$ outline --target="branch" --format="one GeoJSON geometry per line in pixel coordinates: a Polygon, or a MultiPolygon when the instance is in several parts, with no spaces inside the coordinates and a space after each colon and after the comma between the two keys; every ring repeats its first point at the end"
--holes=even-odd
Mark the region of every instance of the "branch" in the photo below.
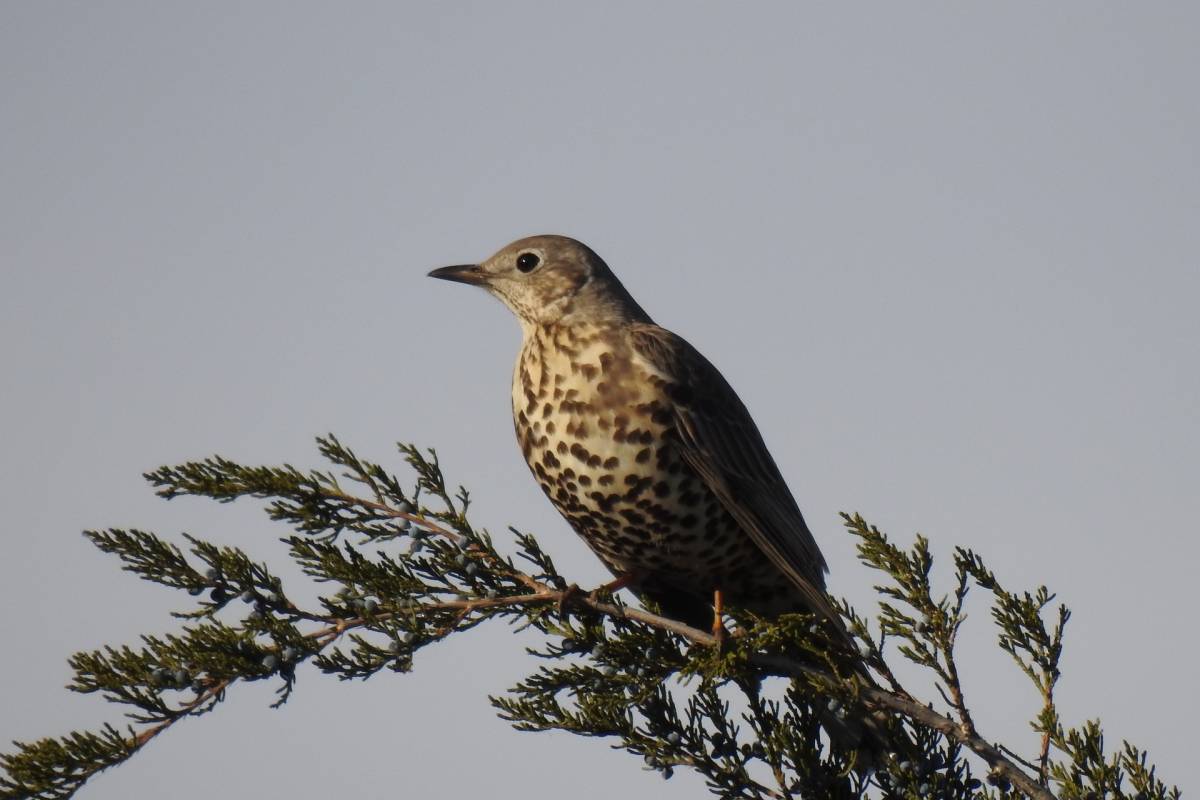
{"type": "Polygon", "coordinates": [[[115,530],[87,532],[89,539],[140,578],[198,596],[198,608],[175,616],[204,622],[177,635],[143,636],[143,648],[112,648],[75,654],[73,691],[102,693],[108,701],[135,707],[128,736],[111,727],[22,745],[14,755],[0,754],[0,798],[69,798],[95,773],[122,762],[181,719],[213,711],[235,682],[282,678],[277,707],[289,698],[302,661],[343,679],[366,679],[385,669],[408,672],[418,649],[491,619],[504,619],[554,638],[530,655],[555,661],[491,702],[515,728],[614,737],[665,779],[680,765],[697,770],[719,797],[856,799],[875,785],[887,796],[938,796],[969,800],[1022,793],[1037,800],[1053,800],[1050,781],[1068,798],[1088,789],[1126,798],[1125,779],[1141,797],[1176,800],[1180,792],[1159,782],[1145,752],[1129,744],[1109,760],[1098,721],[1064,730],[1052,705],[1067,610],[1060,605],[1058,626],[1048,630],[1040,613],[1054,598],[1044,586],[1032,594],[1008,593],[971,551],[956,550],[958,581],[953,597],[933,595],[933,557],[923,536],[907,551],[857,516],[845,516],[865,563],[885,574],[877,639],[849,605],[839,602],[855,643],[849,650],[805,614],[745,620],[732,637],[721,637],[646,609],[626,607],[612,595],[620,580],[587,594],[564,579],[534,537],[514,530],[518,557],[533,566],[519,567],[466,519],[469,494],[447,490],[435,453],[400,446],[418,481],[410,493],[381,466],[362,460],[332,436],[318,439],[322,454],[367,490],[361,498],[345,491],[334,472],[243,466],[219,457],[161,469],[146,475],[162,497],[204,496],[224,503],[247,496],[265,499],[268,516],[293,528],[282,540],[305,576],[340,588],[309,611],[296,607],[275,575],[236,548],[218,547],[188,535],[190,554],[149,532],[115,530]],[[1034,727],[1042,734],[1040,754],[1031,762],[979,735],[966,705],[953,652],[969,578],[993,593],[1001,646],[1039,687],[1044,707],[1034,727]],[[908,660],[935,671],[949,710],[940,714],[905,691],[882,658],[889,639],[908,660]],[[873,772],[857,761],[872,716],[891,745],[873,772]],[[724,691],[732,685],[742,690],[751,711],[733,717],[724,691]],[[988,764],[992,791],[972,776],[966,750],[988,764]],[[759,693],[765,676],[789,679],[782,699],[759,693]],[[362,545],[394,542],[408,538],[407,551],[365,553],[362,545]],[[681,696],[667,682],[700,682],[681,696]],[[195,694],[187,701],[169,693],[189,689],[195,694]],[[217,617],[242,614],[233,626],[217,617]],[[1051,745],[1069,758],[1051,760],[1051,745]],[[759,780],[769,771],[776,789],[759,780]]]}
{"type": "MultiPolygon", "coordinates": [[[[983,759],[993,770],[1007,778],[1028,796],[1037,800],[1055,800],[1054,795],[1004,754],[976,733],[973,728],[969,731],[956,721],[904,696],[876,687],[865,687],[861,691],[863,697],[870,702],[898,713],[920,724],[938,731],[949,739],[966,747],[983,759]]],[[[675,620],[642,610],[621,608],[584,597],[573,601],[591,610],[612,617],[624,617],[676,634],[693,643],[704,646],[715,646],[718,640],[712,634],[686,625],[675,620]]],[[[813,678],[828,682],[836,681],[834,676],[821,670],[784,657],[760,654],[749,656],[750,663],[762,667],[773,674],[790,677],[813,678]]],[[[563,593],[551,590],[548,595],[556,602],[563,593]]]]}

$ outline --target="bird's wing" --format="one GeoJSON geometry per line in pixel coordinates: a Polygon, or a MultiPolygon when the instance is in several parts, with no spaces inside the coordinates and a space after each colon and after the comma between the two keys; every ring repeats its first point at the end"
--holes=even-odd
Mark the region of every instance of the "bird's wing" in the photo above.
{"type": "Polygon", "coordinates": [[[827,566],[817,544],[747,409],[719,371],[685,340],[654,324],[630,325],[630,343],[633,351],[667,382],[667,391],[673,402],[675,429],[683,457],[760,549],[793,582],[811,610],[829,618],[840,629],[842,625],[823,590],[827,566]]]}

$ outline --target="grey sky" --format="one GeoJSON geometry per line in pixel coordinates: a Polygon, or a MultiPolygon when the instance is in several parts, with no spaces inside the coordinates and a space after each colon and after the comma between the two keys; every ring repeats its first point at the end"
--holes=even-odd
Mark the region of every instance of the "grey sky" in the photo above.
{"type": "MultiPolygon", "coordinates": [[[[514,447],[507,390],[519,334],[507,311],[482,293],[425,279],[429,267],[481,258],[515,237],[544,231],[571,234],[595,247],[655,319],[687,337],[725,371],[753,412],[832,565],[831,588],[868,610],[871,576],[856,561],[835,513],[855,509],[903,540],[922,530],[945,562],[956,543],[976,548],[1013,587],[1048,583],[1072,607],[1060,707],[1069,723],[1100,714],[1110,735],[1148,746],[1168,781],[1185,782],[1199,703],[1190,689],[1195,660],[1200,364],[1200,183],[1195,4],[847,4],[195,3],[151,2],[11,2],[0,5],[0,375],[0,500],[7,511],[0,560],[5,666],[0,688],[0,741],[56,734],[116,717],[104,703],[63,692],[69,652],[167,628],[182,600],[121,573],[77,534],[82,527],[127,526],[198,533],[279,562],[278,530],[253,508],[156,501],[138,476],[146,468],[217,452],[251,461],[317,464],[310,437],[332,429],[363,454],[391,460],[395,439],[437,446],[450,476],[476,493],[476,522],[500,533],[508,523],[539,532],[563,568],[585,585],[606,575],[541,496],[514,447]]],[[[220,713],[182,725],[129,764],[95,781],[85,798],[257,796],[583,797],[703,797],[701,781],[681,774],[666,785],[599,741],[515,733],[493,717],[485,698],[524,674],[520,642],[498,627],[423,653],[415,673],[346,686],[304,670],[293,703],[272,713],[266,686],[238,687],[220,713]]],[[[1025,722],[1037,705],[1015,667],[998,655],[985,606],[977,601],[966,640],[967,690],[986,733],[1034,746],[1025,722]]]]}

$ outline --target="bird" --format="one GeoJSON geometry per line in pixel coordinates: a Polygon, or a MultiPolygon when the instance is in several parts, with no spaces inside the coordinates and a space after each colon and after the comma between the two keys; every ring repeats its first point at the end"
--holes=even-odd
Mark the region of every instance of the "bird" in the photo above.
{"type": "Polygon", "coordinates": [[[612,583],[656,604],[663,614],[697,627],[712,625],[714,633],[724,633],[720,619],[727,606],[768,617],[795,611],[813,614],[845,632],[840,617],[826,593],[827,562],[749,411],[721,372],[684,338],[656,324],[597,253],[580,241],[561,235],[538,235],[513,241],[482,262],[437,268],[429,276],[482,288],[503,302],[517,318],[523,338],[513,373],[511,403],[516,436],[525,460],[547,498],[617,579],[612,583]]]}

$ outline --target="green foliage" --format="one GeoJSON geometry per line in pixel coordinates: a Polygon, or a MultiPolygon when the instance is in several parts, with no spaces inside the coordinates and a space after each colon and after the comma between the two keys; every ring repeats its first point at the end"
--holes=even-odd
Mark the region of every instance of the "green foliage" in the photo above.
{"type": "Polygon", "coordinates": [[[934,560],[924,537],[906,551],[858,516],[845,516],[863,562],[879,574],[880,609],[873,624],[842,604],[855,645],[804,614],[765,620],[733,612],[737,632],[724,642],[649,610],[629,608],[603,589],[587,595],[564,579],[534,537],[511,529],[503,552],[468,521],[469,493],[448,490],[435,454],[400,446],[414,479],[412,487],[329,436],[317,441],[332,470],[245,466],[219,457],[156,470],[145,476],[164,499],[193,495],[228,502],[245,497],[263,499],[268,516],[288,526],[281,540],[303,575],[325,588],[316,604],[302,608],[280,578],[241,551],[185,535],[183,548],[146,531],[109,529],[84,534],[139,578],[188,593],[178,633],[72,656],[73,689],[125,706],[129,726],[14,744],[15,751],[0,756],[0,798],[70,798],[95,773],[121,763],[177,722],[215,710],[239,681],[275,682],[280,706],[294,691],[296,670],[308,667],[344,679],[368,679],[382,671],[408,672],[422,648],[496,618],[540,633],[542,645],[529,651],[541,664],[507,693],[490,699],[499,714],[520,731],[560,730],[611,740],[665,779],[681,768],[700,772],[714,795],[724,798],[995,798],[1019,796],[1078,798],[1178,798],[1180,792],[1161,783],[1144,753],[1128,743],[1109,753],[1098,721],[1067,729],[1059,718],[1053,698],[1069,611],[1044,586],[1029,594],[1007,591],[975,552],[956,550],[953,591],[938,596],[933,589],[934,560]],[[954,646],[972,586],[989,592],[1000,644],[1036,687],[1041,707],[1031,722],[1041,746],[1027,758],[1016,748],[996,747],[976,731],[959,678],[954,646]],[[905,658],[934,676],[942,704],[918,700],[900,685],[886,659],[905,658]]]}

